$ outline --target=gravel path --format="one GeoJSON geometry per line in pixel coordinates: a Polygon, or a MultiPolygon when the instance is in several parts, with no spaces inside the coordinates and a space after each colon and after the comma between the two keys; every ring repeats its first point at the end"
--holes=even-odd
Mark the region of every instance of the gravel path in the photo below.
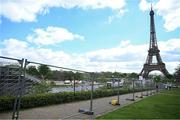
{"type": "MultiPolygon", "coordinates": [[[[85,109],[89,109],[90,104],[90,100],[76,102],[63,104],[58,104],[49,106],[33,108],[29,109],[21,110],[19,114],[19,118],[22,119],[90,119],[108,112],[113,110],[124,106],[130,104],[134,102],[134,101],[125,100],[128,98],[132,98],[132,94],[123,94],[125,95],[120,95],[120,106],[113,106],[110,104],[109,103],[113,98],[117,98],[117,96],[108,97],[95,99],[93,101],[93,107],[94,115],[86,115],[78,112],[79,108],[85,109]]],[[[0,119],[11,119],[12,115],[12,112],[2,112],[4,113],[0,113],[0,119]]],[[[140,92],[136,92],[138,93],[135,93],[135,96],[140,96],[140,92]]],[[[141,98],[136,98],[136,101],[143,99],[141,98]]],[[[146,94],[146,92],[143,93],[146,94]]]]}

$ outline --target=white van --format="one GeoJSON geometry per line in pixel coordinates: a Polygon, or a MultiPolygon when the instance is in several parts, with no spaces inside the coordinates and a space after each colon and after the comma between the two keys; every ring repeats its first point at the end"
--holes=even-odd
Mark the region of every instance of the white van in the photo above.
{"type": "MultiPolygon", "coordinates": [[[[118,87],[118,78],[115,79],[110,81],[109,81],[106,83],[107,87],[118,87]]],[[[119,81],[119,87],[122,87],[124,82],[124,80],[122,79],[120,80],[119,81]]]]}
{"type": "Polygon", "coordinates": [[[70,80],[66,80],[65,79],[64,84],[70,84],[72,82],[70,80]]]}

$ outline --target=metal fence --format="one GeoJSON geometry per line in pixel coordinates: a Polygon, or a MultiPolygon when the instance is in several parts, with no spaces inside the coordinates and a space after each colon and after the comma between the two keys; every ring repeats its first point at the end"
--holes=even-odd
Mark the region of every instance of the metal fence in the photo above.
{"type": "MultiPolygon", "coordinates": [[[[14,103],[12,119],[18,119],[20,106],[21,102],[21,97],[27,93],[28,93],[31,88],[33,84],[42,82],[41,81],[41,80],[33,76],[26,74],[26,70],[27,66],[31,64],[34,65],[43,65],[56,69],[60,69],[60,70],[76,72],[83,73],[87,74],[89,81],[90,79],[91,73],[85,71],[68,68],[51,65],[46,64],[37,62],[29,61],[28,60],[23,58],[21,59],[12,58],[8,57],[0,56],[0,96],[6,95],[11,95],[16,97],[14,103]]],[[[75,79],[73,79],[74,81],[73,87],[75,93],[75,79]]],[[[91,95],[91,104],[92,102],[92,93],[91,95]]],[[[90,109],[92,110],[92,103],[90,109]]],[[[93,92],[93,88],[92,86],[92,90],[93,92]]]]}
{"type": "MultiPolygon", "coordinates": [[[[94,72],[88,72],[86,71],[63,67],[52,65],[36,62],[30,61],[24,58],[20,59],[12,58],[8,57],[0,56],[0,96],[5,95],[12,95],[16,97],[14,103],[12,119],[18,119],[19,117],[19,111],[21,102],[21,98],[22,96],[30,93],[34,84],[38,84],[42,82],[41,78],[39,78],[36,76],[29,75],[26,70],[30,66],[34,66],[36,67],[42,65],[48,66],[51,70],[63,72],[70,72],[74,74],[72,78],[68,79],[72,82],[71,88],[72,86],[74,93],[79,89],[76,86],[76,82],[78,79],[75,75],[75,73],[83,73],[83,80],[87,83],[89,84],[89,90],[91,90],[90,100],[89,111],[85,111],[88,112],[86,113],[93,114],[93,92],[95,88],[94,82],[97,78],[96,73],[94,72]]],[[[132,99],[135,100],[134,90],[137,89],[145,89],[143,88],[149,89],[153,89],[154,85],[153,85],[152,81],[148,80],[142,81],[144,80],[132,79],[127,79],[125,83],[124,81],[122,88],[123,87],[133,90],[133,94],[132,99]]],[[[120,80],[118,77],[118,89],[121,83],[120,84],[120,80]]],[[[119,89],[117,95],[117,98],[119,102],[119,89]]],[[[83,113],[85,112],[81,110],[79,110],[83,113]]],[[[112,85],[112,86],[116,87],[113,85],[112,85]]],[[[149,94],[148,91],[147,94],[149,94]]],[[[51,82],[53,81],[48,81],[51,82]]]]}

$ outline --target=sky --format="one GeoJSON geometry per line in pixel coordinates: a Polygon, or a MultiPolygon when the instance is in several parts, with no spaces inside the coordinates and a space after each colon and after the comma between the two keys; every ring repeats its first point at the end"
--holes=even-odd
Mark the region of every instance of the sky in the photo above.
{"type": "Polygon", "coordinates": [[[161,57],[167,68],[170,73],[173,73],[180,62],[180,0],[0,0],[0,56],[4,56],[18,58],[25,58],[29,60],[48,64],[94,72],[105,71],[116,71],[126,73],[135,72],[140,73],[148,53],[150,35],[150,18],[149,14],[151,2],[155,13],[155,20],[156,34],[161,57]]]}

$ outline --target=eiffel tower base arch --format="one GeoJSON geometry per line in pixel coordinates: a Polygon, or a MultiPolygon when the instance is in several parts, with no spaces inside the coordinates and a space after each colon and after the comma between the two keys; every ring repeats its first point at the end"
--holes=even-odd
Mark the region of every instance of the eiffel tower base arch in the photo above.
{"type": "Polygon", "coordinates": [[[149,73],[153,71],[157,70],[161,72],[166,76],[170,75],[169,74],[166,68],[164,63],[160,63],[162,64],[144,64],[143,68],[140,74],[140,76],[141,76],[146,79],[147,78],[148,78],[149,73]]]}

